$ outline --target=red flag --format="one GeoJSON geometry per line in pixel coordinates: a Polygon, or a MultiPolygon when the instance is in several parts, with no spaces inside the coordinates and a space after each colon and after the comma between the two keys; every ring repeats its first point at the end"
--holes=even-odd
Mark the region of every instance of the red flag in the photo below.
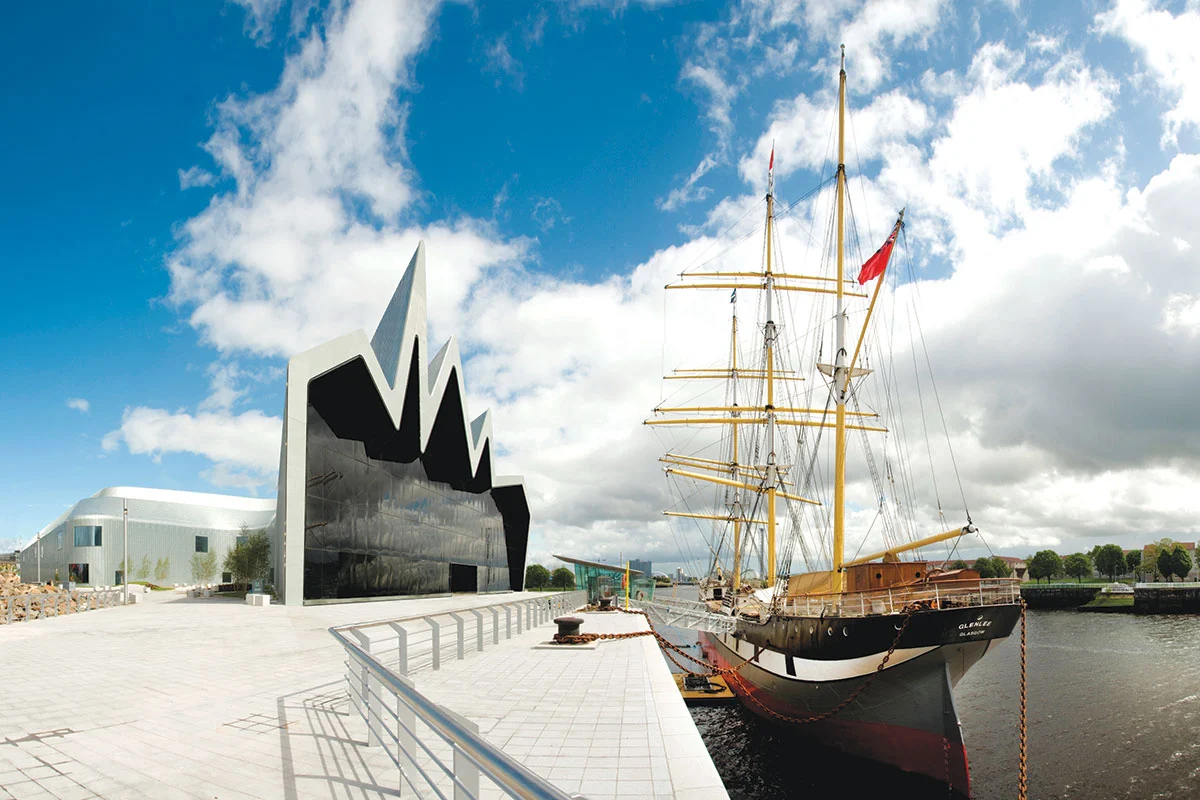
{"type": "Polygon", "coordinates": [[[770,158],[768,171],[770,172],[773,170],[774,154],[774,147],[772,147],[770,158]]]}
{"type": "Polygon", "coordinates": [[[900,226],[898,223],[886,241],[862,266],[857,281],[861,285],[881,275],[885,270],[888,264],[900,226]]]}

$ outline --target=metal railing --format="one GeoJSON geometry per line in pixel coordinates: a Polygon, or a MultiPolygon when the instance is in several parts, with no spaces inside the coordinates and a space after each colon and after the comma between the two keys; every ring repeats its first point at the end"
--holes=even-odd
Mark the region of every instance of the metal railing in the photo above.
{"type": "Polygon", "coordinates": [[[1134,585],[1134,589],[1179,589],[1200,588],[1200,582],[1167,582],[1139,582],[1134,585]]]}
{"type": "Polygon", "coordinates": [[[445,661],[464,659],[468,652],[478,652],[552,620],[587,604],[587,592],[581,590],[451,612],[343,626],[337,629],[353,636],[355,641],[397,674],[406,676],[428,669],[438,670],[445,661]]]}
{"type": "Polygon", "coordinates": [[[735,629],[737,622],[733,616],[712,611],[707,604],[702,601],[678,598],[657,598],[653,600],[638,602],[637,607],[647,612],[656,624],[682,629],[700,630],[712,633],[730,633],[735,629]]]}
{"type": "Polygon", "coordinates": [[[950,581],[837,594],[815,594],[786,598],[780,602],[780,612],[786,615],[807,616],[833,615],[847,617],[894,614],[901,613],[914,602],[937,609],[1020,603],[1020,584],[1012,579],[950,581]]]}
{"type": "MultiPolygon", "coordinates": [[[[479,798],[481,777],[491,781],[490,794],[497,790],[505,796],[535,800],[569,800],[580,797],[562,791],[479,736],[477,724],[437,704],[417,691],[411,679],[386,665],[371,650],[383,640],[372,640],[362,629],[423,621],[432,622],[432,667],[439,669],[445,617],[451,620],[447,637],[458,658],[465,658],[469,642],[482,651],[487,632],[496,645],[502,629],[510,639],[515,626],[517,633],[550,621],[554,616],[586,605],[586,592],[574,592],[424,617],[328,629],[346,651],[346,681],[351,704],[367,725],[367,745],[381,746],[416,796],[460,800],[479,798]],[[475,624],[472,637],[468,637],[466,614],[475,624]]],[[[413,643],[404,633],[399,638],[399,665],[412,668],[409,649],[413,643]]]]}
{"type": "Polygon", "coordinates": [[[110,590],[42,592],[0,596],[0,624],[11,624],[44,618],[53,617],[122,605],[122,592],[119,588],[110,590]]]}

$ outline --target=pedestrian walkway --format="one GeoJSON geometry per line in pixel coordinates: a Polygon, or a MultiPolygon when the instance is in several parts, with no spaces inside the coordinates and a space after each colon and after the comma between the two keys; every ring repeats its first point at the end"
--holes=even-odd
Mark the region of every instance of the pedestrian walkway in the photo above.
{"type": "MultiPolygon", "coordinates": [[[[74,615],[0,628],[0,655],[6,683],[0,698],[0,798],[375,798],[399,796],[400,778],[383,748],[366,746],[366,727],[349,706],[344,683],[344,652],[327,631],[330,626],[433,614],[545,595],[525,593],[299,607],[250,607],[228,599],[188,599],[178,592],[148,594],[144,603],[112,613],[74,615]]],[[[530,649],[554,630],[546,625],[471,657],[416,676],[418,690],[478,723],[484,736],[563,788],[587,786],[597,797],[670,796],[685,790],[690,799],[727,796],[650,637],[602,644],[590,652],[561,653],[530,649]],[[574,714],[564,703],[576,696],[574,714]]],[[[607,622],[590,620],[584,629],[600,631],[607,622]]]]}

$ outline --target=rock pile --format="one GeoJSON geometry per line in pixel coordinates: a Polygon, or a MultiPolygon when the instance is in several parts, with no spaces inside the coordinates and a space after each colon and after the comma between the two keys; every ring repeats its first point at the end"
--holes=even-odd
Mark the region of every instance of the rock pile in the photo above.
{"type": "Polygon", "coordinates": [[[87,598],[81,599],[79,591],[65,593],[53,586],[21,583],[14,564],[0,564],[0,625],[24,620],[75,612],[87,608],[87,598]]]}

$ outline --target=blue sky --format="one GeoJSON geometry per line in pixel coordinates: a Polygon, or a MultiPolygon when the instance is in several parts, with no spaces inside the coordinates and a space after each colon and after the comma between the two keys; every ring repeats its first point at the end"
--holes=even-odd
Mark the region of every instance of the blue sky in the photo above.
{"type": "Polygon", "coordinates": [[[645,548],[661,562],[678,561],[678,547],[656,516],[664,495],[654,476],[656,447],[636,425],[658,398],[654,375],[664,363],[662,278],[689,266],[762,190],[766,152],[775,138],[781,199],[804,194],[823,170],[838,42],[848,42],[852,109],[864,240],[905,204],[929,320],[970,319],[970,330],[934,321],[926,332],[945,366],[938,379],[960,403],[952,436],[980,468],[978,493],[1005,552],[1195,531],[1187,510],[1169,497],[1197,475],[1190,447],[1200,435],[1171,397],[1187,396],[1200,322],[1200,292],[1190,241],[1200,73],[1187,36],[1200,30],[1200,14],[1181,3],[860,2],[637,2],[324,4],[245,1],[14,9],[0,38],[6,118],[0,141],[6,185],[4,208],[0,492],[7,508],[0,546],[26,538],[79,498],[116,484],[272,495],[285,357],[333,335],[373,324],[418,237],[430,244],[432,327],[461,337],[474,410],[492,407],[505,467],[527,476],[535,512],[535,552],[594,546],[601,556],[645,548]],[[1114,385],[1084,395],[1089,414],[1063,415],[1041,380],[1088,388],[1099,370],[1125,371],[1113,347],[1100,348],[1105,319],[1140,367],[1162,379],[1151,423],[1130,424],[1139,393],[1114,385]],[[607,505],[582,496],[600,491],[623,501],[607,505]],[[996,315],[996,305],[1047,312],[996,315]]]}

